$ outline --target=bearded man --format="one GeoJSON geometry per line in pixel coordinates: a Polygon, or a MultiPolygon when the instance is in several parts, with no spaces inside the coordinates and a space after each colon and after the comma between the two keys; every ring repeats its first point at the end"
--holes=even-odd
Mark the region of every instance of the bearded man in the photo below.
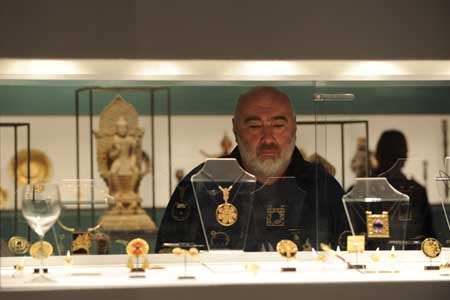
{"type": "MultiPolygon", "coordinates": [[[[296,118],[289,97],[278,89],[271,87],[256,87],[239,97],[233,119],[233,131],[238,145],[228,157],[235,158],[244,169],[256,177],[257,185],[245,251],[273,251],[278,241],[282,239],[291,239],[301,248],[316,247],[319,242],[336,245],[339,234],[347,229],[347,223],[341,199],[343,192],[338,182],[319,165],[306,162],[296,146],[296,118]]],[[[201,169],[201,165],[192,171],[180,182],[170,200],[161,222],[156,245],[156,252],[162,251],[164,242],[183,242],[205,245],[203,233],[189,178],[201,169]]]]}

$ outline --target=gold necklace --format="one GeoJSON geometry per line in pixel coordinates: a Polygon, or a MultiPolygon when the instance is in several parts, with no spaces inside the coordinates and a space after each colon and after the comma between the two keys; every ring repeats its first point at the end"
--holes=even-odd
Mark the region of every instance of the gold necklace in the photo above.
{"type": "Polygon", "coordinates": [[[233,184],[228,187],[223,187],[219,185],[218,187],[221,192],[222,192],[223,196],[224,203],[220,204],[216,209],[216,218],[217,222],[223,226],[227,226],[225,227],[232,226],[238,219],[238,211],[236,207],[232,204],[228,203],[229,197],[230,192],[233,187],[233,184]]]}
{"type": "MultiPolygon", "coordinates": [[[[236,178],[230,186],[226,187],[221,186],[216,183],[219,189],[222,193],[224,203],[218,205],[215,213],[216,217],[216,221],[221,225],[225,227],[228,227],[233,225],[237,222],[238,218],[238,210],[236,206],[229,202],[228,203],[230,196],[230,192],[235,184],[246,174],[242,173],[239,177],[236,178]]],[[[214,182],[213,176],[204,171],[204,174],[214,182]]],[[[240,184],[236,193],[236,197],[240,188],[240,184]]]]}

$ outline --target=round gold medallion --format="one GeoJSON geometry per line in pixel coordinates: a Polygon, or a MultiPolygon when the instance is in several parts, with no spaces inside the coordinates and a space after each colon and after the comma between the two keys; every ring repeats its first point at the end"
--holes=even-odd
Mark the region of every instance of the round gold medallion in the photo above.
{"type": "Polygon", "coordinates": [[[438,257],[440,255],[442,246],[441,245],[439,241],[433,238],[428,238],[424,240],[421,245],[421,249],[425,256],[432,258],[438,257]]]}
{"type": "MultiPolygon", "coordinates": [[[[49,180],[52,175],[52,165],[50,160],[44,152],[36,149],[30,149],[30,183],[45,183],[49,180]]],[[[17,180],[19,185],[27,184],[28,180],[28,163],[27,155],[28,153],[26,149],[23,149],[18,152],[17,159],[17,170],[14,169],[14,157],[10,159],[9,166],[9,171],[11,178],[15,178],[14,172],[17,172],[17,180]]]]}
{"type": "Polygon", "coordinates": [[[141,257],[147,255],[149,250],[149,246],[147,242],[144,240],[140,238],[136,238],[131,241],[127,244],[126,251],[129,256],[137,257],[141,257]]]}
{"type": "Polygon", "coordinates": [[[53,252],[53,248],[51,244],[49,242],[45,241],[41,242],[42,241],[38,241],[31,245],[29,252],[30,252],[30,256],[36,259],[44,259],[49,257],[53,252]]]}
{"type": "Polygon", "coordinates": [[[12,254],[17,255],[23,255],[29,250],[30,246],[30,245],[27,239],[23,237],[19,236],[14,236],[9,239],[8,244],[8,248],[12,254]]]}
{"type": "Polygon", "coordinates": [[[298,251],[298,247],[297,246],[293,241],[289,240],[282,240],[277,243],[276,248],[277,252],[282,256],[288,258],[294,258],[296,255],[298,251]]]}
{"type": "Polygon", "coordinates": [[[216,210],[216,218],[217,222],[223,226],[231,226],[236,223],[236,222],[238,218],[238,211],[236,207],[232,204],[228,203],[223,203],[218,206],[216,210]]]}

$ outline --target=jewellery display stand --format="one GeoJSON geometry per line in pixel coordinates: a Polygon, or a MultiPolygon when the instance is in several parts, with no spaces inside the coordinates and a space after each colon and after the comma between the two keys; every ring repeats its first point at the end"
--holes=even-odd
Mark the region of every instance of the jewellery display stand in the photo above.
{"type": "MultiPolygon", "coordinates": [[[[441,262],[445,269],[445,266],[450,264],[450,176],[449,172],[450,164],[450,157],[446,157],[445,160],[443,169],[439,171],[439,175],[435,178],[436,182],[442,209],[448,230],[444,230],[443,234],[440,240],[442,247],[443,252],[441,258],[441,262]]],[[[430,259],[430,265],[431,263],[431,257],[430,259]]]]}
{"type": "MultiPolygon", "coordinates": [[[[6,123],[0,122],[0,129],[5,128],[13,128],[13,132],[14,160],[14,179],[13,177],[14,183],[14,215],[13,232],[16,237],[19,233],[19,221],[18,188],[18,182],[19,184],[17,168],[18,170],[18,152],[19,132],[19,128],[25,127],[26,131],[26,146],[27,156],[26,160],[27,162],[26,166],[27,178],[27,183],[30,183],[30,166],[31,136],[31,128],[30,123],[6,123]]],[[[27,240],[30,240],[30,229],[31,228],[27,227],[27,240]]],[[[1,227],[6,227],[6,224],[0,223],[1,227]]],[[[1,175],[0,177],[0,184],[1,182],[1,175]]],[[[6,145],[7,143],[3,143],[6,145]]]]}
{"type": "Polygon", "coordinates": [[[200,171],[191,178],[191,180],[200,217],[203,231],[208,250],[243,250],[246,244],[256,182],[255,177],[243,170],[234,158],[221,158],[217,159],[208,159],[200,171]]]}
{"type": "Polygon", "coordinates": [[[389,183],[386,178],[380,177],[374,178],[357,178],[353,189],[348,193],[343,196],[343,202],[349,225],[353,236],[361,235],[365,236],[365,244],[363,249],[374,250],[378,248],[382,250],[389,250],[392,246],[390,241],[403,241],[403,251],[407,228],[407,220],[404,216],[409,214],[409,197],[405,194],[399,192],[393,187],[389,183]]]}
{"type": "Polygon", "coordinates": [[[277,244],[282,240],[291,240],[300,250],[307,242],[315,244],[316,238],[316,221],[305,199],[307,193],[298,187],[295,177],[281,177],[277,178],[269,178],[265,184],[257,188],[255,192],[254,200],[252,221],[249,232],[249,241],[246,249],[253,251],[275,251],[277,244]]]}
{"type": "MultiPolygon", "coordinates": [[[[449,240],[448,242],[450,245],[450,176],[449,172],[450,164],[450,157],[446,157],[444,164],[444,169],[439,171],[439,175],[435,178],[439,195],[440,200],[446,223],[448,230],[448,234],[447,236],[449,240]]],[[[448,243],[445,241],[444,245],[448,243]]]]}

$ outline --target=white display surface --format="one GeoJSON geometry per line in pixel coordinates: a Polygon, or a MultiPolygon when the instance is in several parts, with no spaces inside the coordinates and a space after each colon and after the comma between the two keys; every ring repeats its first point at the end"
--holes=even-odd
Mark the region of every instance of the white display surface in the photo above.
{"type": "MultiPolygon", "coordinates": [[[[106,299],[110,297],[141,299],[165,299],[170,298],[193,299],[279,299],[306,296],[310,299],[324,299],[324,297],[333,297],[349,299],[418,299],[450,299],[450,271],[424,271],[423,267],[430,263],[420,251],[396,252],[393,259],[390,251],[379,252],[382,261],[374,263],[370,258],[375,252],[369,251],[358,257],[359,262],[367,264],[368,272],[347,269],[345,264],[336,258],[325,255],[325,261],[314,259],[312,253],[300,253],[295,260],[289,261],[288,266],[297,268],[297,272],[281,272],[281,268],[288,265],[277,253],[244,253],[240,252],[202,253],[198,256],[209,268],[187,258],[188,263],[186,273],[184,268],[183,257],[169,254],[149,254],[150,266],[160,265],[163,269],[148,269],[143,278],[132,278],[126,264],[128,257],[123,255],[93,256],[74,256],[74,264],[71,268],[63,265],[63,257],[52,257],[45,262],[49,270],[49,276],[56,282],[43,284],[27,283],[33,276],[32,269],[38,265],[38,261],[30,258],[25,258],[25,269],[22,276],[14,275],[13,265],[20,262],[21,258],[1,258],[1,299],[23,299],[31,296],[35,299],[106,299]],[[255,272],[248,271],[248,265],[257,265],[260,269],[255,272]],[[177,279],[184,274],[195,276],[195,279],[177,279]]],[[[355,254],[342,253],[347,259],[355,261],[355,254]]],[[[436,259],[432,264],[439,265],[442,259],[436,259]]]]}

